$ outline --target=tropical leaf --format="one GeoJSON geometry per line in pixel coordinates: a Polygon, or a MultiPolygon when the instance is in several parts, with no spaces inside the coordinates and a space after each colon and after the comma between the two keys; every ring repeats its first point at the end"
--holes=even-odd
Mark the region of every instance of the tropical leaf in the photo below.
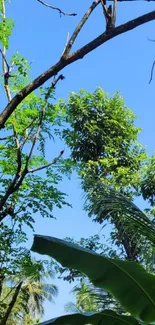
{"type": "Polygon", "coordinates": [[[121,224],[124,224],[125,231],[130,230],[134,228],[137,234],[137,230],[142,236],[143,235],[153,243],[155,244],[155,227],[153,223],[145,214],[145,213],[140,210],[128,197],[117,191],[113,188],[106,185],[101,182],[97,182],[95,187],[93,187],[92,192],[90,190],[86,197],[86,202],[89,201],[89,215],[96,215],[96,220],[100,222],[108,217],[112,216],[114,219],[116,218],[120,220],[121,224]]]}
{"type": "Polygon", "coordinates": [[[137,325],[139,324],[137,320],[136,321],[133,317],[127,316],[121,316],[112,311],[108,310],[106,310],[101,313],[82,313],[84,314],[77,313],[69,315],[67,315],[59,317],[40,323],[39,325],[137,325]]]}
{"type": "Polygon", "coordinates": [[[53,237],[35,235],[32,251],[51,256],[63,265],[63,266],[78,270],[87,275],[92,283],[97,287],[103,288],[112,294],[122,305],[129,312],[133,315],[139,317],[144,321],[149,323],[155,321],[155,276],[146,272],[144,268],[135,262],[106,258],[105,257],[90,251],[79,246],[53,237]]]}

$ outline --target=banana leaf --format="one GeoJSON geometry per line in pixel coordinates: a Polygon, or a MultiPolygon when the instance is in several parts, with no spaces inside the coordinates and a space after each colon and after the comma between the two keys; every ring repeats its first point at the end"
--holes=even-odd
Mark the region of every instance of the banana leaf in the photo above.
{"type": "Polygon", "coordinates": [[[155,321],[155,276],[146,272],[144,268],[135,262],[107,258],[101,255],[92,252],[77,245],[52,237],[35,235],[33,245],[31,249],[35,252],[48,255],[52,257],[62,264],[63,266],[78,270],[87,275],[92,283],[97,287],[105,289],[113,295],[131,315],[138,317],[145,322],[150,323],[155,321]]]}
{"type": "Polygon", "coordinates": [[[79,313],[68,315],[61,316],[41,323],[38,325],[139,325],[138,321],[132,317],[128,316],[121,316],[110,310],[106,310],[101,313],[85,313],[81,314],[79,313]]]}

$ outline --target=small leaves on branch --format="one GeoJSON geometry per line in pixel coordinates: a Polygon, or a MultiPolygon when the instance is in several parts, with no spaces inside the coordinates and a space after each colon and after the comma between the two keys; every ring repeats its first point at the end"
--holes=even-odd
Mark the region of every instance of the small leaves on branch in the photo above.
{"type": "Polygon", "coordinates": [[[31,170],[28,170],[28,173],[34,173],[34,172],[42,170],[49,167],[54,164],[60,159],[64,152],[64,150],[60,151],[59,155],[50,162],[47,164],[31,170]]]}

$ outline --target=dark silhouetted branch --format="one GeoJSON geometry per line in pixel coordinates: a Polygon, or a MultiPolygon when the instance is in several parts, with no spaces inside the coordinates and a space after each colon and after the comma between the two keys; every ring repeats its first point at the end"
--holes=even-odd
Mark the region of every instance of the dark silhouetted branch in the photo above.
{"type": "Polygon", "coordinates": [[[41,0],[36,0],[45,6],[54,10],[58,11],[60,14],[60,15],[69,16],[75,16],[78,14],[74,13],[67,13],[63,11],[59,8],[46,3],[41,0]]]}
{"type": "Polygon", "coordinates": [[[152,65],[151,72],[150,81],[149,79],[149,84],[150,84],[153,78],[153,74],[155,65],[155,59],[152,65]]]}
{"type": "Polygon", "coordinates": [[[0,116],[0,129],[3,128],[5,123],[9,117],[20,103],[32,92],[43,84],[52,77],[54,76],[64,68],[74,62],[80,59],[109,40],[115,37],[133,29],[150,21],[155,20],[155,10],[142,16],[141,16],[128,22],[103,33],[92,41],[90,42],[73,53],[67,55],[66,58],[62,57],[55,65],[51,67],[40,75],[30,83],[26,86],[18,93],[14,97],[9,104],[5,107],[0,116]]]}

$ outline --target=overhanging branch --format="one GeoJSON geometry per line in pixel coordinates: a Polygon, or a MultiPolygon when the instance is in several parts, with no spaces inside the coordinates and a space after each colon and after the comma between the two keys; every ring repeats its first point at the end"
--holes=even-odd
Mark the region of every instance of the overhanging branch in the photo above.
{"type": "Polygon", "coordinates": [[[0,129],[2,129],[5,123],[9,117],[20,103],[32,92],[43,84],[52,77],[54,76],[65,67],[74,62],[84,57],[84,56],[100,46],[109,40],[113,38],[137,27],[150,21],[155,20],[155,10],[151,12],[130,21],[117,27],[113,28],[113,29],[103,33],[92,41],[87,44],[73,53],[69,54],[66,58],[62,58],[53,66],[40,75],[25,87],[16,95],[14,97],[8,105],[4,109],[0,116],[0,129]]]}

